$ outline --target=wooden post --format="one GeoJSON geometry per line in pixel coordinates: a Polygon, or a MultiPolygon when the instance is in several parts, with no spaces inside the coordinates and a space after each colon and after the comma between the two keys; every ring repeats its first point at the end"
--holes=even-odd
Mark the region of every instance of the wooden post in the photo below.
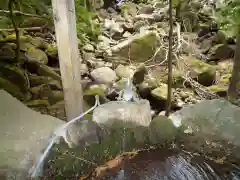
{"type": "Polygon", "coordinates": [[[74,0],[52,0],[53,14],[56,36],[58,51],[60,66],[63,88],[64,92],[65,108],[68,121],[75,117],[80,115],[83,111],[83,102],[81,82],[81,77],[79,72],[80,68],[80,59],[78,47],[76,27],[75,7],[74,0]]]}

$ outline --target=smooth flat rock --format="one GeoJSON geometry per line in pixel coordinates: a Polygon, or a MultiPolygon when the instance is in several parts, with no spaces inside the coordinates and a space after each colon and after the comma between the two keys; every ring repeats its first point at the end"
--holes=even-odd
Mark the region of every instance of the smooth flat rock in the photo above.
{"type": "Polygon", "coordinates": [[[47,115],[43,115],[30,109],[18,100],[3,90],[0,90],[0,143],[1,141],[0,150],[0,180],[11,179],[21,179],[26,180],[26,176],[29,170],[34,164],[46,146],[49,138],[57,127],[58,126],[64,123],[64,122],[56,118],[47,115]]]}

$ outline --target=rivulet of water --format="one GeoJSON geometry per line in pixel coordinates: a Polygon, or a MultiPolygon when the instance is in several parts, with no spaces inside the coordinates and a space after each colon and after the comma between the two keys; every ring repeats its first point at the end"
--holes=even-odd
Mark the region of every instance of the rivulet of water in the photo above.
{"type": "Polygon", "coordinates": [[[71,124],[82,118],[87,114],[94,110],[100,103],[99,102],[99,98],[98,96],[94,97],[96,98],[95,105],[91,108],[85,112],[81,114],[77,117],[62,125],[56,129],[52,138],[50,139],[48,144],[46,148],[43,153],[38,160],[35,166],[31,169],[29,173],[31,178],[35,178],[41,175],[43,166],[43,164],[51,149],[54,144],[58,142],[61,137],[63,137],[64,141],[69,145],[70,143],[67,138],[67,127],[71,124]]]}

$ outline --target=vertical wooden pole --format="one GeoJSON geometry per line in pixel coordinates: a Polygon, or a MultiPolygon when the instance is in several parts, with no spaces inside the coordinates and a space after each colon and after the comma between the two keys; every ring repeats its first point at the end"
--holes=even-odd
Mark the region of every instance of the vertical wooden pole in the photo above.
{"type": "Polygon", "coordinates": [[[60,66],[63,88],[64,92],[65,108],[68,121],[77,116],[83,112],[83,99],[82,94],[81,79],[79,71],[80,69],[80,59],[77,40],[76,24],[75,11],[75,5],[74,0],[52,0],[53,13],[55,28],[56,36],[58,51],[60,66]]]}

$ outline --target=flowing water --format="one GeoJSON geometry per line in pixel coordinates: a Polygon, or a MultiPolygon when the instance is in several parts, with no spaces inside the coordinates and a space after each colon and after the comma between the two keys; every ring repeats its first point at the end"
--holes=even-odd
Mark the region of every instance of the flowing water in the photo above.
{"type": "Polygon", "coordinates": [[[199,156],[194,156],[184,152],[177,152],[173,150],[165,149],[159,149],[151,151],[140,153],[138,156],[124,164],[124,174],[121,174],[121,179],[119,179],[119,172],[111,176],[105,177],[101,180],[240,180],[240,168],[230,164],[217,164],[216,162],[208,160],[203,157],[199,156]]]}
{"type": "Polygon", "coordinates": [[[31,178],[35,178],[39,176],[41,176],[42,172],[43,164],[49,153],[54,144],[59,142],[61,136],[69,146],[70,148],[70,143],[67,138],[67,129],[69,125],[77,121],[82,118],[87,114],[94,110],[100,103],[99,101],[99,97],[97,96],[94,98],[96,99],[95,104],[94,106],[85,112],[81,114],[77,117],[62,125],[56,129],[53,136],[49,141],[46,148],[43,153],[38,160],[35,166],[31,169],[29,173],[31,178]]]}

